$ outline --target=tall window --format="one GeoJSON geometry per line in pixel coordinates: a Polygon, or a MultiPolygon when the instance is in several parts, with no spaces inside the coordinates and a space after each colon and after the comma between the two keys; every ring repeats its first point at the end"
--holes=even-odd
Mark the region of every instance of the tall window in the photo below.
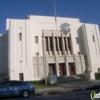
{"type": "Polygon", "coordinates": [[[50,50],[53,51],[53,42],[52,37],[49,37],[50,43],[50,50]]]}
{"type": "Polygon", "coordinates": [[[66,41],[66,37],[64,37],[64,41],[65,47],[65,51],[67,51],[67,46],[66,41]]]}
{"type": "Polygon", "coordinates": [[[22,33],[19,33],[19,41],[22,41],[22,33]]]}
{"type": "Polygon", "coordinates": [[[93,42],[95,42],[95,38],[93,34],[92,36],[93,42]]]}
{"type": "Polygon", "coordinates": [[[36,52],[36,56],[39,56],[39,52],[36,52]]]}
{"type": "Polygon", "coordinates": [[[59,46],[61,52],[62,50],[62,44],[61,37],[59,37],[59,46]]]}
{"type": "Polygon", "coordinates": [[[45,41],[46,47],[46,51],[49,51],[48,44],[48,39],[49,38],[45,37],[45,41]]]}
{"type": "Polygon", "coordinates": [[[24,74],[23,73],[19,73],[19,80],[24,81],[24,74]]]}
{"type": "Polygon", "coordinates": [[[76,43],[78,44],[79,43],[78,38],[77,36],[76,38],[76,43]]]}
{"type": "Polygon", "coordinates": [[[78,53],[79,56],[80,54],[80,52],[76,52],[78,53]]]}
{"type": "Polygon", "coordinates": [[[55,39],[56,51],[58,51],[57,39],[57,37],[55,37],[55,39]]]}
{"type": "Polygon", "coordinates": [[[38,36],[35,36],[35,43],[38,43],[38,36]]]}

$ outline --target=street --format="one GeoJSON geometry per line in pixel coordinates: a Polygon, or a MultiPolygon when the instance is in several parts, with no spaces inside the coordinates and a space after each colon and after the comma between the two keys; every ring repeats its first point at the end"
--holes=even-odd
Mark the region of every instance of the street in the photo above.
{"type": "MultiPolygon", "coordinates": [[[[37,96],[24,99],[26,98],[14,98],[8,100],[34,100],[32,99],[37,100],[42,100],[40,99],[45,100],[91,100],[90,95],[93,90],[89,90],[85,91],[81,91],[66,93],[60,94],[45,96],[37,96]]],[[[97,94],[100,90],[96,90],[97,94]]],[[[5,100],[7,100],[6,98],[5,100]]]]}

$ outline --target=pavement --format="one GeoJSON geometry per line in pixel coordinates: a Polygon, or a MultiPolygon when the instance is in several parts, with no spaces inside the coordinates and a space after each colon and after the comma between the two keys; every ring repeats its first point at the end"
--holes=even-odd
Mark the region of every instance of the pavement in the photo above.
{"type": "Polygon", "coordinates": [[[55,94],[66,93],[74,91],[78,91],[87,90],[92,87],[95,82],[99,82],[97,81],[91,80],[93,81],[76,82],[77,83],[73,82],[75,83],[69,83],[59,84],[60,87],[52,88],[38,89],[36,89],[36,93],[35,96],[42,96],[55,94]]]}
{"type": "MultiPolygon", "coordinates": [[[[37,96],[26,98],[11,98],[8,100],[92,100],[90,96],[90,95],[92,91],[93,90],[88,90],[86,91],[81,91],[66,93],[64,93],[52,95],[41,96],[37,96]]],[[[96,93],[99,93],[100,90],[97,90],[96,93]]],[[[100,98],[98,99],[95,100],[100,100],[100,98]]],[[[9,99],[4,99],[7,100],[9,99]]]]}

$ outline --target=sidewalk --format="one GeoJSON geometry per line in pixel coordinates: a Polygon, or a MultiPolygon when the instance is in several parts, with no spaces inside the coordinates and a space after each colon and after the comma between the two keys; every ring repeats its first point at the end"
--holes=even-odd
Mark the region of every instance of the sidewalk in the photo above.
{"type": "Polygon", "coordinates": [[[59,94],[64,93],[71,92],[76,90],[80,90],[78,91],[83,90],[84,90],[88,87],[92,87],[93,83],[98,82],[96,81],[87,81],[83,82],[79,82],[73,83],[59,84],[61,87],[51,88],[40,89],[36,89],[36,94],[34,95],[39,96],[50,95],[54,94],[58,94],[61,93],[59,94]]]}
{"type": "Polygon", "coordinates": [[[50,88],[40,89],[36,89],[36,91],[35,95],[38,96],[50,95],[54,94],[65,93],[72,91],[70,88],[62,87],[57,87],[55,88],[50,88]]]}
{"type": "Polygon", "coordinates": [[[67,88],[70,88],[71,90],[76,89],[81,89],[79,88],[83,89],[84,88],[91,87],[95,82],[99,82],[98,81],[92,80],[90,81],[78,82],[71,83],[61,84],[59,85],[67,88]]]}

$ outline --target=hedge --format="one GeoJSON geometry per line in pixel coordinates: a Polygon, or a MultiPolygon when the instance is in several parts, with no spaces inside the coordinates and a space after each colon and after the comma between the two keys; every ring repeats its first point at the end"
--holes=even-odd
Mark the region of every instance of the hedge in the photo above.
{"type": "Polygon", "coordinates": [[[95,73],[95,78],[96,80],[100,80],[100,73],[95,73]]]}

